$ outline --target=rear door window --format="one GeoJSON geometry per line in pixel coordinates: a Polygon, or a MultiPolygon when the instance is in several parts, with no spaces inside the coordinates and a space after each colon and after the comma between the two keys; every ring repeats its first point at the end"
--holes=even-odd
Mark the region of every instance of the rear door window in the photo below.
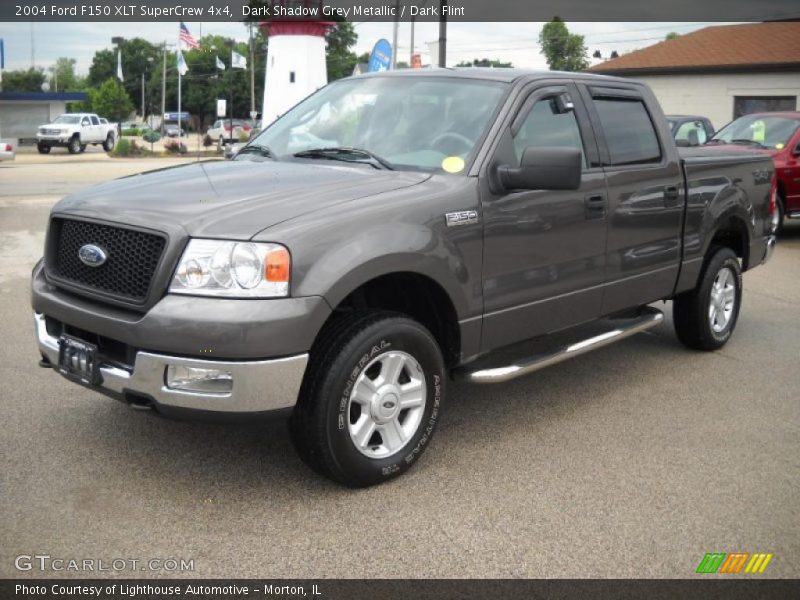
{"type": "Polygon", "coordinates": [[[611,165],[624,165],[660,162],[662,156],[657,134],[653,123],[643,101],[637,98],[609,97],[598,97],[593,100],[601,123],[610,157],[611,165]]]}

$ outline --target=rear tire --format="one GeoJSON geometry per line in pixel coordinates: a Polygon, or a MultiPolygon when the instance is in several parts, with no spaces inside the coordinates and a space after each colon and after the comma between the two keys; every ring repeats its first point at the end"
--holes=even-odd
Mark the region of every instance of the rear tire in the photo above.
{"type": "Polygon", "coordinates": [[[115,140],[113,134],[108,134],[106,139],[103,143],[102,146],[105,151],[108,152],[112,151],[115,145],[115,140]]]}
{"type": "Polygon", "coordinates": [[[742,280],[740,264],[734,252],[728,248],[717,248],[712,251],[695,289],[676,296],[673,302],[673,318],[677,336],[682,343],[690,348],[705,351],[711,351],[722,347],[729,340],[736,325],[741,305],[742,293],[742,280]]]}
{"type": "Polygon", "coordinates": [[[377,484],[399,476],[411,467],[429,444],[439,417],[445,390],[445,368],[440,349],[430,332],[417,322],[397,313],[383,312],[359,312],[344,316],[327,325],[313,349],[297,405],[289,421],[291,439],[302,460],[315,471],[333,480],[352,487],[362,487],[377,484]]]}

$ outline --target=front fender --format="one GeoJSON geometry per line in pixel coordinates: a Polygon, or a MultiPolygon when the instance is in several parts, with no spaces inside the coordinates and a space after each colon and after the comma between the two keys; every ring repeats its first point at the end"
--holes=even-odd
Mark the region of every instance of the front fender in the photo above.
{"type": "Polygon", "coordinates": [[[312,264],[295,290],[297,295],[322,295],[332,307],[336,306],[354,290],[371,280],[386,274],[406,272],[427,276],[441,286],[450,298],[460,319],[471,315],[470,301],[467,296],[471,279],[479,274],[470,272],[468,261],[456,244],[435,230],[427,227],[409,224],[387,224],[377,226],[354,237],[342,240],[335,246],[329,249],[312,264]]]}

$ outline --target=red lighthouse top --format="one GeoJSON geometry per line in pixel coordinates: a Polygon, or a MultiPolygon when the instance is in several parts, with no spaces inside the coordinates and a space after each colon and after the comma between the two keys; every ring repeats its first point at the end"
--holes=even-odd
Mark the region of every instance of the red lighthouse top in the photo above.
{"type": "Polygon", "coordinates": [[[306,35],[324,37],[335,24],[331,21],[316,20],[315,17],[322,15],[322,0],[274,0],[271,4],[273,18],[268,21],[260,22],[260,26],[268,36],[287,35],[306,35]]]}

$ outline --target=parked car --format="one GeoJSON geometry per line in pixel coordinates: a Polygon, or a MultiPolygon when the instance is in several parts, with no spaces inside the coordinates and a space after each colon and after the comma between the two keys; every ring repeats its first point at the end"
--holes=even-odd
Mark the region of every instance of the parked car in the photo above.
{"type": "Polygon", "coordinates": [[[667,119],[677,146],[695,146],[702,145],[712,137],[715,133],[714,128],[710,120],[706,117],[693,115],[667,115],[667,119]]]}
{"type": "Polygon", "coordinates": [[[800,219],[800,112],[772,112],[745,115],[733,121],[717,132],[708,144],[714,146],[731,145],[747,152],[759,152],[771,156],[774,163],[777,180],[777,204],[774,216],[776,231],[780,233],[785,217],[800,219]]]}
{"type": "Polygon", "coordinates": [[[233,130],[231,127],[231,119],[217,119],[207,131],[207,134],[212,140],[217,141],[219,148],[227,144],[238,143],[242,135],[249,136],[252,126],[250,123],[240,119],[232,119],[233,130]]]}
{"type": "Polygon", "coordinates": [[[767,155],[677,147],[654,95],[642,82],[580,73],[532,72],[510,69],[406,70],[372,74],[335,81],[298,104],[241,149],[234,160],[200,162],[111,181],[70,195],[52,208],[43,258],[33,269],[31,294],[41,362],[71,380],[131,404],[168,414],[255,417],[288,413],[291,438],[302,459],[319,473],[349,486],[372,486],[409,470],[428,447],[445,406],[450,377],[480,384],[502,383],[663,323],[663,313],[649,304],[671,298],[677,338],[692,349],[711,351],[726,345],[740,316],[743,272],[768,261],[774,248],[775,168],[767,155]]]}
{"type": "Polygon", "coordinates": [[[177,124],[165,124],[164,127],[165,135],[168,137],[173,137],[173,138],[186,136],[185,130],[177,124]]]}
{"type": "Polygon", "coordinates": [[[7,161],[15,159],[15,152],[14,147],[11,141],[4,140],[0,139],[0,161],[7,161]]]}
{"type": "Polygon", "coordinates": [[[37,138],[37,148],[39,153],[47,154],[54,145],[66,147],[72,155],[86,150],[87,144],[102,145],[104,150],[108,151],[112,150],[115,144],[117,135],[116,124],[103,123],[95,113],[69,113],[60,115],[52,123],[38,127],[37,138]]]}

